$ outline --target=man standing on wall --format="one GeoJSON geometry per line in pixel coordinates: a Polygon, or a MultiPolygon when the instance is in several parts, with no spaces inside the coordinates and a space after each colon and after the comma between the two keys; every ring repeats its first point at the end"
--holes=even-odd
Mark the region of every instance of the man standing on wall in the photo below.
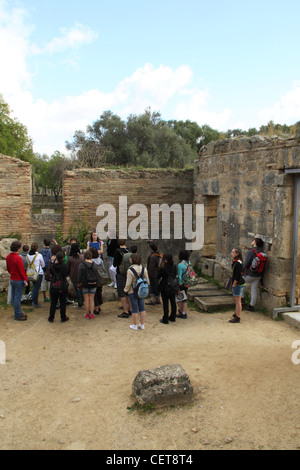
{"type": "Polygon", "coordinates": [[[261,280],[263,276],[263,272],[256,272],[250,269],[253,261],[258,253],[262,252],[263,248],[263,241],[261,238],[255,237],[251,244],[251,247],[246,254],[243,265],[243,273],[246,283],[251,286],[251,294],[250,303],[248,307],[246,307],[247,310],[254,311],[254,307],[256,303],[258,294],[258,287],[261,280]]]}

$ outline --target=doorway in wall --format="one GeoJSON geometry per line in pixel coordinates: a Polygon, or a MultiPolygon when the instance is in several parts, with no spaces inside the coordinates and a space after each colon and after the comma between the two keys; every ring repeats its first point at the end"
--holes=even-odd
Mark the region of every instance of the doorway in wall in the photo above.
{"type": "Polygon", "coordinates": [[[217,242],[218,212],[219,196],[212,196],[206,195],[203,196],[204,210],[204,243],[202,255],[203,257],[215,259],[216,258],[217,242]]]}

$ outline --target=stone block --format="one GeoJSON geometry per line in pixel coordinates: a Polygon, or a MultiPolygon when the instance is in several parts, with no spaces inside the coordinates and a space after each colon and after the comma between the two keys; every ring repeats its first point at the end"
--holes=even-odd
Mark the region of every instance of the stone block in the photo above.
{"type": "Polygon", "coordinates": [[[300,329],[300,313],[298,312],[288,312],[283,314],[283,317],[286,322],[295,327],[300,329]]]}
{"type": "Polygon", "coordinates": [[[212,277],[214,276],[214,267],[216,262],[215,259],[203,258],[202,259],[199,264],[202,274],[212,277]]]}
{"type": "Polygon", "coordinates": [[[216,280],[223,285],[226,285],[229,279],[230,274],[229,270],[225,268],[218,263],[216,261],[214,268],[214,279],[216,280]]]}
{"type": "Polygon", "coordinates": [[[139,371],[132,384],[132,390],[139,404],[143,405],[150,404],[158,406],[164,406],[184,404],[190,402],[193,396],[193,387],[187,374],[181,365],[176,364],[174,365],[166,365],[152,369],[139,371]]]}
{"type": "Polygon", "coordinates": [[[0,266],[0,290],[1,292],[9,290],[8,289],[10,279],[10,275],[9,274],[6,270],[7,269],[2,269],[0,266]]]}
{"type": "Polygon", "coordinates": [[[260,296],[258,303],[258,306],[265,309],[269,313],[273,312],[273,309],[277,308],[281,308],[285,306],[286,306],[287,300],[285,295],[281,296],[275,295],[269,292],[262,290],[261,289],[260,296]]]}
{"type": "Polygon", "coordinates": [[[17,241],[16,239],[8,238],[2,238],[4,239],[0,240],[0,257],[4,259],[5,259],[10,252],[10,247],[13,241],[17,241]]]}
{"type": "Polygon", "coordinates": [[[194,298],[194,302],[202,311],[217,310],[217,309],[230,308],[235,306],[235,302],[233,297],[227,294],[223,295],[225,296],[216,296],[212,295],[211,297],[196,297],[194,298]]]}

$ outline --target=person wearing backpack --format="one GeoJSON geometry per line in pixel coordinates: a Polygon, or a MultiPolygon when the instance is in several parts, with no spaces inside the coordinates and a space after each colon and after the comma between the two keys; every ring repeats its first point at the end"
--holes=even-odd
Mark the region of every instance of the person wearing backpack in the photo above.
{"type": "MultiPolygon", "coordinates": [[[[190,264],[189,259],[189,255],[188,251],[182,249],[179,253],[178,275],[178,279],[180,287],[180,291],[184,291],[187,297],[187,294],[188,286],[185,285],[185,276],[187,272],[188,267],[190,264]]],[[[179,302],[177,302],[178,306],[178,314],[175,316],[178,318],[187,319],[187,299],[186,300],[179,302]]]]}
{"type": "Polygon", "coordinates": [[[124,288],[126,283],[126,279],[127,271],[130,265],[130,258],[131,254],[127,248],[125,239],[119,239],[119,248],[116,250],[113,263],[113,266],[117,268],[116,280],[117,282],[117,292],[121,302],[123,308],[123,312],[117,316],[120,318],[128,318],[131,313],[131,307],[129,297],[125,295],[124,288]]]}
{"type": "Polygon", "coordinates": [[[44,302],[49,302],[50,300],[46,295],[47,289],[47,285],[48,283],[45,278],[45,272],[49,265],[50,265],[51,253],[51,249],[50,247],[51,241],[49,238],[45,238],[47,239],[44,239],[44,246],[40,252],[40,253],[43,257],[45,265],[43,271],[44,269],[44,271],[41,284],[41,291],[43,295],[43,298],[44,302]]]}
{"type": "Polygon", "coordinates": [[[129,295],[130,302],[132,309],[132,318],[133,322],[129,327],[134,330],[138,330],[138,312],[140,315],[140,321],[139,328],[144,330],[145,326],[146,312],[145,310],[144,295],[142,299],[136,289],[138,283],[140,279],[149,286],[150,282],[148,274],[147,268],[141,265],[141,256],[137,253],[133,253],[130,258],[131,264],[130,268],[127,270],[126,283],[124,289],[125,295],[129,295]]]}
{"type": "Polygon", "coordinates": [[[116,250],[119,248],[119,243],[115,233],[109,230],[108,232],[107,251],[107,256],[106,258],[108,262],[109,266],[109,273],[112,281],[108,286],[108,287],[112,287],[117,288],[116,277],[116,273],[112,270],[110,268],[114,267],[113,266],[113,263],[116,250]]]}
{"type": "Polygon", "coordinates": [[[60,308],[60,315],[62,324],[70,319],[66,315],[66,303],[68,291],[68,286],[67,277],[69,273],[69,266],[64,261],[65,254],[60,250],[56,255],[55,259],[50,261],[50,272],[51,276],[50,287],[50,292],[51,300],[49,316],[48,320],[51,324],[54,322],[57,303],[59,302],[60,308]]]}
{"type": "Polygon", "coordinates": [[[78,275],[79,265],[84,261],[84,257],[81,253],[79,244],[77,242],[71,244],[70,250],[68,258],[68,264],[70,272],[70,279],[74,287],[78,304],[77,308],[81,309],[83,307],[84,301],[82,290],[78,289],[78,275]]]}
{"type": "Polygon", "coordinates": [[[251,248],[247,252],[243,264],[243,273],[245,280],[246,284],[251,285],[251,297],[249,306],[245,308],[250,311],[254,311],[254,308],[257,301],[259,284],[263,278],[264,270],[264,266],[261,272],[256,272],[251,268],[253,261],[256,257],[258,253],[262,253],[263,249],[263,241],[261,238],[255,237],[251,244],[251,248]]]}
{"type": "Polygon", "coordinates": [[[42,307],[38,303],[38,296],[44,272],[43,268],[45,267],[43,256],[38,252],[38,245],[35,241],[31,245],[31,249],[27,256],[28,263],[27,274],[29,281],[30,279],[29,274],[29,270],[33,267],[38,277],[34,280],[32,280],[33,285],[32,294],[32,307],[37,308],[42,307]]]}
{"type": "MultiPolygon", "coordinates": [[[[27,255],[29,251],[29,245],[25,244],[22,247],[22,252],[20,255],[23,261],[23,264],[26,272],[28,265],[27,255]]],[[[30,292],[30,282],[28,281],[26,286],[25,287],[25,295],[28,295],[30,292]]]]}
{"type": "Polygon", "coordinates": [[[149,276],[150,282],[150,298],[149,302],[146,302],[146,305],[153,305],[161,303],[160,298],[159,284],[158,277],[158,272],[160,268],[163,264],[163,256],[159,253],[157,245],[153,242],[149,242],[149,248],[151,249],[151,253],[147,260],[147,268],[149,276]]]}
{"type": "Polygon", "coordinates": [[[164,263],[163,267],[159,269],[157,278],[160,282],[159,286],[162,298],[163,308],[164,313],[162,318],[159,322],[166,324],[170,321],[175,322],[176,320],[176,307],[175,296],[179,289],[179,283],[177,279],[177,268],[173,261],[173,257],[172,254],[165,254],[163,258],[164,258],[164,263]],[[169,302],[171,306],[171,313],[169,317],[169,302]]]}
{"type": "Polygon", "coordinates": [[[99,315],[101,310],[101,306],[103,302],[102,293],[102,284],[99,271],[99,266],[103,263],[103,259],[99,256],[98,251],[95,247],[91,247],[90,250],[92,254],[92,262],[96,265],[98,273],[98,280],[97,285],[96,292],[94,296],[94,315],[99,315]]]}
{"type": "Polygon", "coordinates": [[[89,250],[84,253],[84,261],[79,265],[78,274],[78,288],[82,289],[83,297],[84,297],[85,313],[84,317],[88,319],[95,319],[94,312],[95,305],[94,302],[94,297],[97,289],[98,277],[97,269],[96,265],[92,261],[92,254],[90,250],[89,250]]]}

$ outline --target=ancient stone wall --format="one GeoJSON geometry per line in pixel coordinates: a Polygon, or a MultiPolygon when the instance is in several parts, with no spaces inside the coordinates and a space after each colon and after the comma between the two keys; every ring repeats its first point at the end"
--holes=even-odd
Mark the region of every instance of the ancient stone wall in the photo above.
{"type": "MultiPolygon", "coordinates": [[[[22,243],[36,241],[41,245],[44,237],[54,236],[58,223],[62,222],[62,229],[67,238],[70,233],[70,227],[84,216],[91,230],[95,230],[100,218],[96,213],[98,205],[112,204],[116,208],[117,230],[119,221],[118,207],[120,196],[127,196],[127,207],[137,203],[145,205],[150,215],[150,206],[154,204],[181,204],[201,203],[205,206],[204,247],[198,252],[194,252],[192,259],[199,262],[201,269],[223,283],[227,280],[231,262],[230,253],[233,247],[240,246],[245,254],[254,236],[258,234],[263,238],[269,261],[259,301],[269,311],[276,307],[286,305],[289,297],[291,277],[294,176],[285,173],[285,169],[300,168],[300,143],[295,139],[263,138],[257,136],[250,138],[228,139],[211,143],[203,148],[192,170],[83,169],[65,172],[63,186],[63,214],[41,215],[32,214],[31,169],[29,164],[13,158],[0,155],[0,202],[1,206],[0,237],[6,237],[9,233],[22,233],[22,243]]],[[[182,240],[172,240],[175,257],[179,248],[183,248],[182,240]]],[[[164,253],[169,247],[168,240],[161,240],[159,246],[164,253]]],[[[300,299],[300,275],[297,277],[296,298],[300,299]]],[[[128,224],[133,219],[128,216],[128,224]]]]}
{"type": "MultiPolygon", "coordinates": [[[[193,170],[129,170],[85,169],[83,170],[69,171],[65,173],[63,182],[64,220],[63,228],[64,234],[68,235],[70,226],[75,223],[76,217],[80,219],[84,217],[94,232],[100,219],[96,214],[97,207],[101,204],[111,204],[116,208],[117,232],[119,228],[119,196],[126,196],[128,209],[131,205],[138,203],[146,206],[150,218],[150,205],[166,203],[170,206],[177,203],[181,205],[193,203],[193,170]]],[[[128,225],[135,218],[128,216],[128,225]]],[[[149,221],[149,238],[151,237],[149,221]]]]}
{"type": "MultiPolygon", "coordinates": [[[[265,242],[265,249],[269,257],[260,304],[269,309],[275,306],[285,305],[290,291],[291,273],[294,181],[294,176],[285,174],[285,168],[300,168],[300,144],[294,139],[284,140],[276,138],[267,139],[256,136],[252,138],[229,139],[211,143],[202,149],[198,160],[195,165],[194,186],[195,202],[205,204],[205,242],[202,252],[203,264],[214,277],[224,281],[231,263],[230,252],[233,247],[240,246],[245,254],[255,235],[260,234],[265,242]]],[[[300,283],[298,281],[296,297],[300,297],[300,283]]]]}
{"type": "Polygon", "coordinates": [[[0,154],[0,205],[1,209],[0,226],[0,237],[6,237],[10,234],[20,233],[25,241],[30,236],[31,230],[31,168],[30,164],[17,159],[0,154]]]}

